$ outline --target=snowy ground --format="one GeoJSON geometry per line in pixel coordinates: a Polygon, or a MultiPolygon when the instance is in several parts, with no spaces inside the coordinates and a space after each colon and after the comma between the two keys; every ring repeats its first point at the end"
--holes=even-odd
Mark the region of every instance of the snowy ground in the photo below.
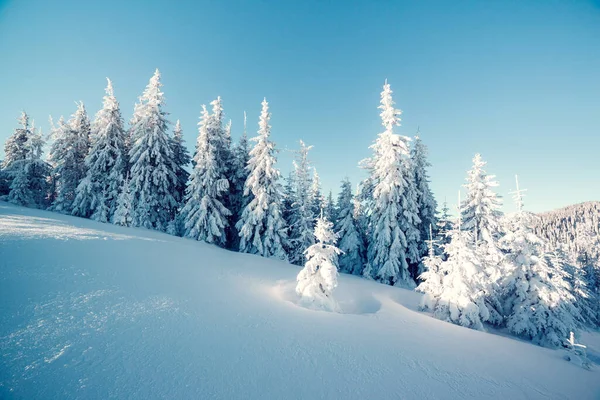
{"type": "MultiPolygon", "coordinates": [[[[420,294],[342,275],[337,293],[343,313],[332,313],[308,310],[296,305],[293,290],[297,268],[283,263],[226,251],[205,244],[144,230],[122,228],[47,212],[16,207],[0,202],[0,399],[104,399],[109,398],[150,399],[375,399],[489,399],[600,399],[600,365],[589,371],[562,360],[562,353],[506,337],[478,332],[445,323],[415,311],[420,294]]],[[[600,333],[583,335],[597,364],[600,360],[600,333]]]]}

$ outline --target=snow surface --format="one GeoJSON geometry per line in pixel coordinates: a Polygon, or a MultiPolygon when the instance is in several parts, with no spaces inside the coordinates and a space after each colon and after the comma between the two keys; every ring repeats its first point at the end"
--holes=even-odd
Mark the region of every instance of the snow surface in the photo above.
{"type": "MultiPolygon", "coordinates": [[[[253,255],[229,252],[207,244],[142,229],[127,228],[0,203],[0,399],[104,399],[109,398],[150,399],[370,399],[488,399],[600,399],[600,366],[588,371],[562,359],[563,353],[506,337],[471,330],[446,323],[416,311],[421,294],[342,274],[334,294],[341,306],[341,314],[300,308],[294,289],[299,267],[253,255]]],[[[589,346],[591,361],[600,362],[600,333],[585,333],[581,341],[589,346]]]]}

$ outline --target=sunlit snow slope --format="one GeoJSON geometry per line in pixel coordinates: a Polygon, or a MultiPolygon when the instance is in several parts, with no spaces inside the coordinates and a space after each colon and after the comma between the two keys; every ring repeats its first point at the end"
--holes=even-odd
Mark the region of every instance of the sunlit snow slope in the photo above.
{"type": "MultiPolygon", "coordinates": [[[[513,339],[475,331],[442,322],[415,311],[420,294],[342,275],[337,292],[343,314],[308,310],[296,305],[293,290],[297,267],[259,257],[229,252],[206,244],[139,229],[129,229],[0,203],[0,399],[45,399],[238,399],[472,399],[600,398],[600,367],[587,371],[562,359],[562,352],[545,349],[513,339]]],[[[587,334],[588,340],[598,342],[598,334],[587,334]]]]}

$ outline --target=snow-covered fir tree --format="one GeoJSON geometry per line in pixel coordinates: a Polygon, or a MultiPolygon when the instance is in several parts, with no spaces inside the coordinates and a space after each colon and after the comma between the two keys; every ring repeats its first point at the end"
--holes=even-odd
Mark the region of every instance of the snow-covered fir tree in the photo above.
{"type": "Polygon", "coordinates": [[[190,155],[185,145],[181,125],[179,120],[177,119],[171,140],[171,146],[174,160],[176,167],[176,171],[177,183],[175,187],[175,199],[179,204],[183,201],[188,180],[190,174],[185,167],[190,163],[191,159],[190,155]]]}
{"type": "Polygon", "coordinates": [[[325,203],[325,199],[322,194],[321,188],[320,178],[317,171],[313,166],[313,175],[310,190],[309,189],[312,207],[312,211],[314,216],[320,215],[322,209],[324,209],[325,203]]]}
{"type": "MultiPolygon", "coordinates": [[[[291,231],[292,221],[294,214],[293,205],[295,198],[295,192],[294,188],[295,184],[294,179],[294,171],[290,171],[287,178],[285,178],[285,185],[283,189],[282,215],[284,220],[290,231],[291,231]]],[[[286,248],[286,252],[291,255],[291,248],[286,248]]],[[[287,244],[291,246],[289,239],[287,244]]]]}
{"type": "Polygon", "coordinates": [[[406,184],[403,194],[404,201],[402,205],[402,209],[401,214],[403,218],[399,222],[407,242],[406,251],[407,263],[409,267],[409,272],[412,280],[416,281],[420,273],[419,269],[421,260],[421,247],[424,242],[421,237],[419,229],[421,222],[419,215],[418,200],[419,200],[418,191],[415,178],[415,169],[412,164],[413,160],[409,157],[405,157],[402,161],[403,165],[402,172],[404,180],[406,184]]]}
{"type": "Polygon", "coordinates": [[[294,187],[291,207],[289,242],[289,261],[297,265],[302,265],[304,261],[304,251],[314,243],[314,228],[315,220],[313,194],[313,181],[310,175],[310,163],[308,157],[308,153],[313,146],[307,146],[301,139],[300,144],[300,149],[296,151],[296,156],[294,162],[294,172],[293,181],[294,187]]]}
{"type": "Polygon", "coordinates": [[[338,208],[337,219],[335,225],[335,230],[339,238],[339,247],[342,253],[339,258],[339,268],[341,272],[357,275],[361,274],[365,263],[366,249],[359,225],[360,212],[356,209],[357,203],[354,198],[350,181],[346,178],[342,182],[337,204],[338,208]]]}
{"type": "Polygon", "coordinates": [[[443,291],[443,285],[444,274],[441,268],[443,260],[437,253],[435,249],[437,242],[434,238],[432,226],[430,226],[429,233],[429,238],[426,242],[429,251],[422,261],[424,269],[418,279],[422,282],[417,286],[416,290],[424,293],[424,296],[421,298],[420,309],[435,309],[435,304],[440,297],[443,291]]]}
{"type": "Polygon", "coordinates": [[[405,161],[409,156],[408,137],[395,134],[394,127],[400,125],[400,110],[395,109],[390,86],[386,81],[382,91],[380,105],[382,124],[385,129],[371,147],[374,154],[370,159],[364,161],[363,165],[369,170],[369,176],[362,186],[366,189],[362,195],[369,199],[367,209],[369,213],[369,243],[367,255],[367,264],[364,273],[383,283],[392,285],[398,283],[405,286],[414,287],[414,282],[409,274],[407,259],[408,244],[405,230],[412,222],[404,215],[403,210],[416,208],[416,206],[407,207],[408,203],[414,200],[406,196],[409,184],[405,179],[405,161]]]}
{"type": "Polygon", "coordinates": [[[196,146],[197,150],[194,158],[195,166],[190,178],[190,183],[186,191],[186,202],[181,211],[181,215],[184,222],[184,236],[220,246],[225,246],[227,240],[226,231],[228,224],[228,217],[231,213],[224,204],[224,198],[229,188],[229,181],[221,176],[221,169],[218,164],[218,150],[219,142],[218,132],[214,129],[209,129],[215,114],[210,116],[204,104],[199,125],[199,133],[196,146]]]}
{"type": "Polygon", "coordinates": [[[129,175],[127,175],[125,179],[121,188],[121,191],[117,200],[117,206],[115,211],[112,217],[112,223],[117,225],[124,226],[131,226],[132,222],[132,217],[133,197],[130,188],[129,175]]]}
{"type": "MultiPolygon", "coordinates": [[[[36,131],[33,122],[30,127],[28,124],[25,134],[25,142],[18,143],[22,148],[22,154],[25,158],[13,158],[6,169],[12,178],[9,190],[8,201],[23,206],[39,208],[45,208],[47,204],[48,186],[47,182],[50,171],[50,167],[48,163],[43,160],[43,150],[44,142],[41,131],[36,131]]],[[[23,116],[20,121],[25,122],[23,116]]]]}
{"type": "Polygon", "coordinates": [[[333,194],[331,190],[330,190],[328,195],[326,199],[325,198],[324,211],[324,216],[330,221],[336,221],[338,217],[337,215],[338,211],[335,203],[333,199],[333,194]]]}
{"type": "MultiPolygon", "coordinates": [[[[427,159],[427,148],[423,143],[418,134],[413,141],[411,152],[411,159],[416,190],[417,198],[417,211],[420,221],[418,228],[421,240],[419,240],[419,257],[426,255],[430,250],[424,238],[428,237],[429,231],[432,227],[437,228],[437,219],[436,217],[437,203],[429,186],[430,181],[428,175],[427,168],[431,165],[427,159]]],[[[420,275],[423,271],[423,264],[419,264],[418,274],[420,275]]]]}
{"type": "Polygon", "coordinates": [[[27,143],[29,136],[31,133],[28,114],[24,110],[18,120],[20,126],[14,130],[13,134],[9,136],[4,145],[4,157],[1,168],[7,170],[13,162],[26,159],[29,149],[27,143]]]}
{"type": "Polygon", "coordinates": [[[237,225],[240,237],[240,251],[283,260],[287,260],[285,249],[287,242],[287,227],[283,218],[281,209],[282,199],[282,190],[279,182],[280,172],[274,166],[276,162],[275,151],[275,145],[270,139],[270,115],[266,98],[262,103],[262,110],[260,118],[258,136],[252,139],[256,144],[250,152],[250,158],[248,164],[249,174],[244,187],[244,196],[251,196],[237,225]]]}
{"type": "Polygon", "coordinates": [[[130,189],[133,197],[132,206],[132,226],[142,227],[164,231],[174,217],[177,205],[177,201],[174,195],[174,189],[177,185],[177,166],[174,160],[168,129],[167,113],[163,110],[164,102],[164,94],[161,89],[160,73],[157,69],[135,107],[135,114],[132,120],[135,124],[131,127],[130,172],[130,189]]]}
{"type": "MultiPolygon", "coordinates": [[[[248,176],[248,171],[247,167],[249,159],[249,144],[247,136],[247,121],[246,112],[244,112],[244,122],[243,133],[239,140],[232,150],[231,182],[230,193],[230,203],[233,222],[237,222],[241,217],[242,212],[247,203],[248,198],[244,196],[244,185],[248,176]]],[[[239,243],[239,235],[236,234],[232,244],[232,248],[237,248],[239,243]]]]}
{"type": "Polygon", "coordinates": [[[307,248],[305,252],[306,260],[304,267],[297,276],[297,281],[296,292],[301,298],[303,302],[312,307],[334,311],[338,308],[332,295],[334,290],[337,286],[338,280],[337,262],[338,256],[341,252],[336,246],[337,236],[333,231],[333,224],[322,216],[317,220],[314,232],[316,243],[307,248]]]}
{"type": "Polygon", "coordinates": [[[443,249],[444,245],[448,244],[449,240],[448,234],[452,229],[452,219],[450,213],[450,209],[445,198],[443,204],[442,202],[441,212],[438,219],[437,226],[437,247],[439,250],[437,253],[441,255],[442,259],[445,259],[445,255],[443,253],[443,249]]]}
{"type": "Polygon", "coordinates": [[[461,218],[459,218],[453,229],[449,234],[450,242],[444,247],[448,258],[439,264],[439,268],[435,268],[437,261],[422,276],[423,281],[417,289],[425,293],[421,305],[422,309],[431,311],[436,318],[470,328],[478,330],[484,330],[483,322],[490,320],[491,314],[485,300],[486,275],[474,248],[471,232],[461,230],[461,218]]]}
{"type": "Polygon", "coordinates": [[[90,122],[84,104],[80,102],[75,113],[66,124],[61,116],[58,127],[54,127],[52,135],[54,139],[50,154],[50,159],[54,169],[53,173],[56,181],[56,193],[52,208],[55,212],[71,213],[73,209],[73,203],[76,197],[77,187],[86,176],[87,168],[85,161],[90,148],[90,122]]]}
{"type": "Polygon", "coordinates": [[[517,210],[511,229],[501,240],[502,247],[508,254],[506,258],[506,274],[502,282],[502,288],[504,295],[504,310],[506,317],[506,325],[511,333],[530,339],[541,346],[558,347],[571,331],[575,331],[577,319],[581,318],[574,304],[575,298],[570,292],[570,287],[565,278],[565,273],[551,264],[547,263],[543,250],[544,242],[532,232],[528,216],[523,210],[523,194],[517,182],[517,189],[514,193],[517,210]]]}
{"type": "Polygon", "coordinates": [[[126,173],[127,159],[125,152],[125,136],[119,104],[115,97],[112,82],[107,78],[106,94],[103,100],[103,108],[98,112],[92,125],[92,136],[94,140],[91,148],[85,160],[87,171],[85,178],[78,185],[72,211],[73,215],[88,217],[101,222],[109,222],[116,208],[120,189],[123,184],[126,173]]]}
{"type": "Polygon", "coordinates": [[[492,175],[488,175],[484,168],[486,164],[482,159],[480,154],[476,154],[473,160],[473,166],[467,175],[467,182],[464,186],[467,190],[466,199],[462,202],[460,211],[464,230],[469,232],[474,242],[475,250],[487,277],[487,285],[484,289],[486,301],[491,314],[490,321],[494,323],[500,323],[502,319],[500,313],[501,304],[497,283],[503,273],[501,266],[503,255],[498,246],[498,241],[501,235],[500,223],[501,211],[500,213],[501,199],[494,191],[498,184],[492,175]]]}

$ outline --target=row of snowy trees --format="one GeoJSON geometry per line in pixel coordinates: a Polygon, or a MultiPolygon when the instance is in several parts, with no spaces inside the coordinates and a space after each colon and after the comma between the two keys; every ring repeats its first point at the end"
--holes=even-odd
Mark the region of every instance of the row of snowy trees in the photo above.
{"type": "Polygon", "coordinates": [[[467,198],[460,203],[458,220],[452,220],[446,203],[437,217],[437,204],[429,186],[427,149],[418,136],[413,139],[395,132],[401,121],[401,111],[395,108],[389,83],[384,84],[379,107],[383,130],[371,146],[372,155],[360,163],[368,174],[354,192],[349,179],[343,180],[337,200],[322,195],[318,174],[309,161],[311,147],[300,141],[290,176],[283,186],[277,164],[277,150],[271,136],[269,104],[263,100],[257,137],[247,139],[245,114],[243,135],[235,145],[231,139],[231,122],[226,122],[221,97],[202,108],[193,158],[187,152],[178,120],[171,133],[158,69],[139,99],[127,129],[109,80],[102,108],[91,123],[81,102],[69,122],[61,118],[52,130],[49,158],[43,160],[43,138],[24,113],[19,127],[6,142],[0,187],[8,192],[8,200],[21,205],[44,208],[100,221],[159,230],[239,251],[288,261],[305,267],[299,278],[298,293],[305,295],[319,289],[327,300],[336,284],[337,271],[358,275],[387,284],[415,288],[425,292],[423,307],[431,310],[436,317],[473,328],[484,329],[484,323],[499,325],[544,344],[556,344],[574,327],[598,322],[587,280],[563,256],[533,234],[527,212],[522,211],[521,192],[517,191],[519,211],[513,219],[501,216],[500,199],[493,190],[497,184],[484,170],[485,163],[478,154],[467,178],[467,198]]]}
{"type": "Polygon", "coordinates": [[[484,323],[506,328],[513,334],[527,338],[539,344],[552,347],[560,346],[571,332],[581,328],[597,326],[600,316],[597,306],[598,300],[590,289],[592,282],[584,279],[581,265],[569,264],[569,258],[560,250],[534,234],[533,229],[535,216],[523,210],[523,193],[518,184],[514,195],[517,211],[513,216],[503,216],[500,212],[501,200],[494,190],[497,185],[493,176],[487,174],[484,169],[485,164],[480,155],[476,155],[467,177],[467,197],[463,202],[459,200],[458,217],[451,226],[440,227],[440,240],[436,240],[430,235],[428,255],[424,259],[425,271],[421,276],[422,282],[416,289],[425,293],[421,305],[423,309],[428,310],[437,318],[475,329],[484,330],[484,323]]]}
{"type": "Polygon", "coordinates": [[[53,125],[49,158],[43,162],[41,156],[42,136],[28,125],[28,117],[23,113],[21,124],[5,145],[4,177],[10,187],[8,199],[18,204],[49,209],[99,221],[158,230],[245,252],[286,260],[299,265],[304,263],[306,249],[315,243],[314,228],[320,214],[331,223],[339,238],[341,271],[364,276],[389,284],[401,284],[413,288],[420,271],[420,258],[426,253],[425,236],[428,226],[436,224],[435,215],[436,203],[430,190],[427,172],[426,148],[418,137],[410,148],[411,139],[392,132],[400,123],[400,111],[393,108],[392,91],[386,81],[380,104],[382,123],[385,129],[372,147],[374,155],[363,163],[370,176],[353,194],[351,183],[345,178],[336,203],[330,191],[328,198],[323,197],[318,174],[308,158],[311,147],[300,141],[292,172],[282,187],[279,170],[275,168],[277,150],[270,136],[270,116],[268,103],[263,100],[257,137],[248,141],[244,117],[244,132],[237,144],[231,143],[231,121],[226,124],[221,97],[202,107],[193,159],[186,150],[179,120],[171,134],[158,69],[136,104],[127,130],[109,79],[102,107],[91,123],[82,102],[69,121],[62,119],[53,125]],[[35,144],[37,183],[32,186],[34,171],[20,166],[12,160],[25,158],[26,148],[35,144]],[[187,169],[191,161],[191,174],[187,169]]]}

